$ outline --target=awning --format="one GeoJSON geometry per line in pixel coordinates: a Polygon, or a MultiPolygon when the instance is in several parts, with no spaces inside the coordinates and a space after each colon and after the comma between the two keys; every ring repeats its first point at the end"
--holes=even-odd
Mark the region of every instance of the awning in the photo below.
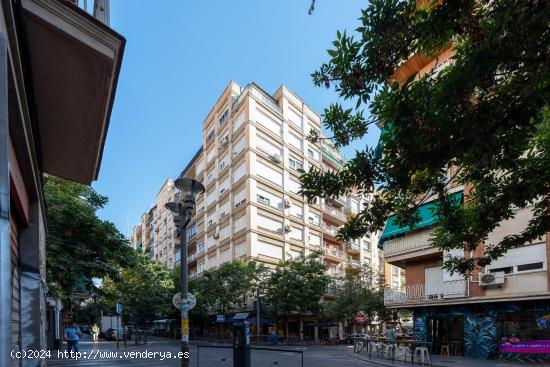
{"type": "MultiPolygon", "coordinates": [[[[382,235],[378,244],[378,246],[381,250],[384,242],[391,239],[402,236],[407,233],[415,230],[430,227],[437,223],[437,216],[435,213],[438,203],[437,201],[431,201],[420,206],[417,210],[419,214],[420,220],[416,223],[412,229],[408,225],[400,226],[395,215],[390,216],[387,221],[382,235]]],[[[463,192],[461,191],[451,194],[453,201],[458,205],[462,202],[463,192]]]]}

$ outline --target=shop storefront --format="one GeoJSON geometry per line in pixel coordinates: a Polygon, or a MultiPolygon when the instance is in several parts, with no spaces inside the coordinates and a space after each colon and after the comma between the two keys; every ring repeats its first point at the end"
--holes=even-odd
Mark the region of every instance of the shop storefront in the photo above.
{"type": "MultiPolygon", "coordinates": [[[[414,309],[414,334],[417,339],[424,341],[432,342],[433,354],[440,354],[443,347],[448,346],[450,354],[479,359],[493,359],[521,361],[550,361],[550,301],[546,300],[533,302],[516,302],[430,307],[418,308],[414,309]]],[[[443,348],[445,355],[447,350],[443,348]]]]}

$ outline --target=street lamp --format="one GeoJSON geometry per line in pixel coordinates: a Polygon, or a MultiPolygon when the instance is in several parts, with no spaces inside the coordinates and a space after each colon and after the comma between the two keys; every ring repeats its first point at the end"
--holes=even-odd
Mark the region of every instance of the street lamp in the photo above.
{"type": "Polygon", "coordinates": [[[189,313],[188,290],[188,273],[187,250],[186,246],[187,238],[186,228],[192,217],[192,212],[195,207],[197,194],[203,193],[205,189],[203,185],[197,180],[186,178],[178,178],[175,182],[175,186],[180,190],[180,196],[178,201],[165,203],[165,207],[172,212],[176,214],[175,221],[180,233],[180,258],[181,272],[180,276],[181,284],[181,351],[182,353],[181,366],[189,367],[189,358],[183,357],[189,353],[189,313]]]}

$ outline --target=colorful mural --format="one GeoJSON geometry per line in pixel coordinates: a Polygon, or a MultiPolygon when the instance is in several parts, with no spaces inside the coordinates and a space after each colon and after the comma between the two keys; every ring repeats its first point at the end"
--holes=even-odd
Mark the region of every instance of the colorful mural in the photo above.
{"type": "MultiPolygon", "coordinates": [[[[501,337],[500,343],[497,327],[497,322],[499,315],[524,315],[528,313],[543,313],[547,315],[550,311],[550,302],[515,302],[511,303],[447,306],[422,308],[414,310],[414,335],[417,340],[428,341],[428,329],[430,319],[440,317],[461,317],[464,322],[464,356],[468,358],[483,359],[494,359],[521,361],[541,362],[545,360],[550,360],[550,354],[548,350],[550,344],[550,340],[515,340],[515,335],[501,337]]],[[[546,329],[548,319],[545,315],[532,320],[533,327],[537,329],[546,329]]]]}

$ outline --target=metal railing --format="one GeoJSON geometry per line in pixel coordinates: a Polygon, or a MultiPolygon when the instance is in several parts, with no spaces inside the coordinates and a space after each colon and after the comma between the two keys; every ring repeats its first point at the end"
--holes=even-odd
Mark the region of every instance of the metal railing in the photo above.
{"type": "Polygon", "coordinates": [[[338,229],[337,227],[331,226],[323,223],[322,228],[324,232],[329,234],[333,236],[334,237],[337,235],[338,229]]]}
{"type": "Polygon", "coordinates": [[[323,210],[340,219],[344,221],[348,220],[344,211],[327,205],[324,205],[323,210]]]}
{"type": "Polygon", "coordinates": [[[110,25],[110,0],[71,0],[70,2],[84,10],[106,25],[110,25]]]}
{"type": "Polygon", "coordinates": [[[417,233],[408,235],[397,239],[389,240],[384,243],[384,253],[386,257],[400,255],[406,253],[417,251],[423,249],[428,249],[432,247],[430,243],[430,231],[424,231],[417,233]]]}
{"type": "Polygon", "coordinates": [[[469,282],[466,280],[456,280],[426,285],[422,284],[405,286],[405,292],[398,291],[390,289],[385,289],[384,294],[384,302],[386,305],[393,304],[399,304],[419,302],[434,302],[441,301],[446,299],[468,297],[469,295],[469,282]]]}

